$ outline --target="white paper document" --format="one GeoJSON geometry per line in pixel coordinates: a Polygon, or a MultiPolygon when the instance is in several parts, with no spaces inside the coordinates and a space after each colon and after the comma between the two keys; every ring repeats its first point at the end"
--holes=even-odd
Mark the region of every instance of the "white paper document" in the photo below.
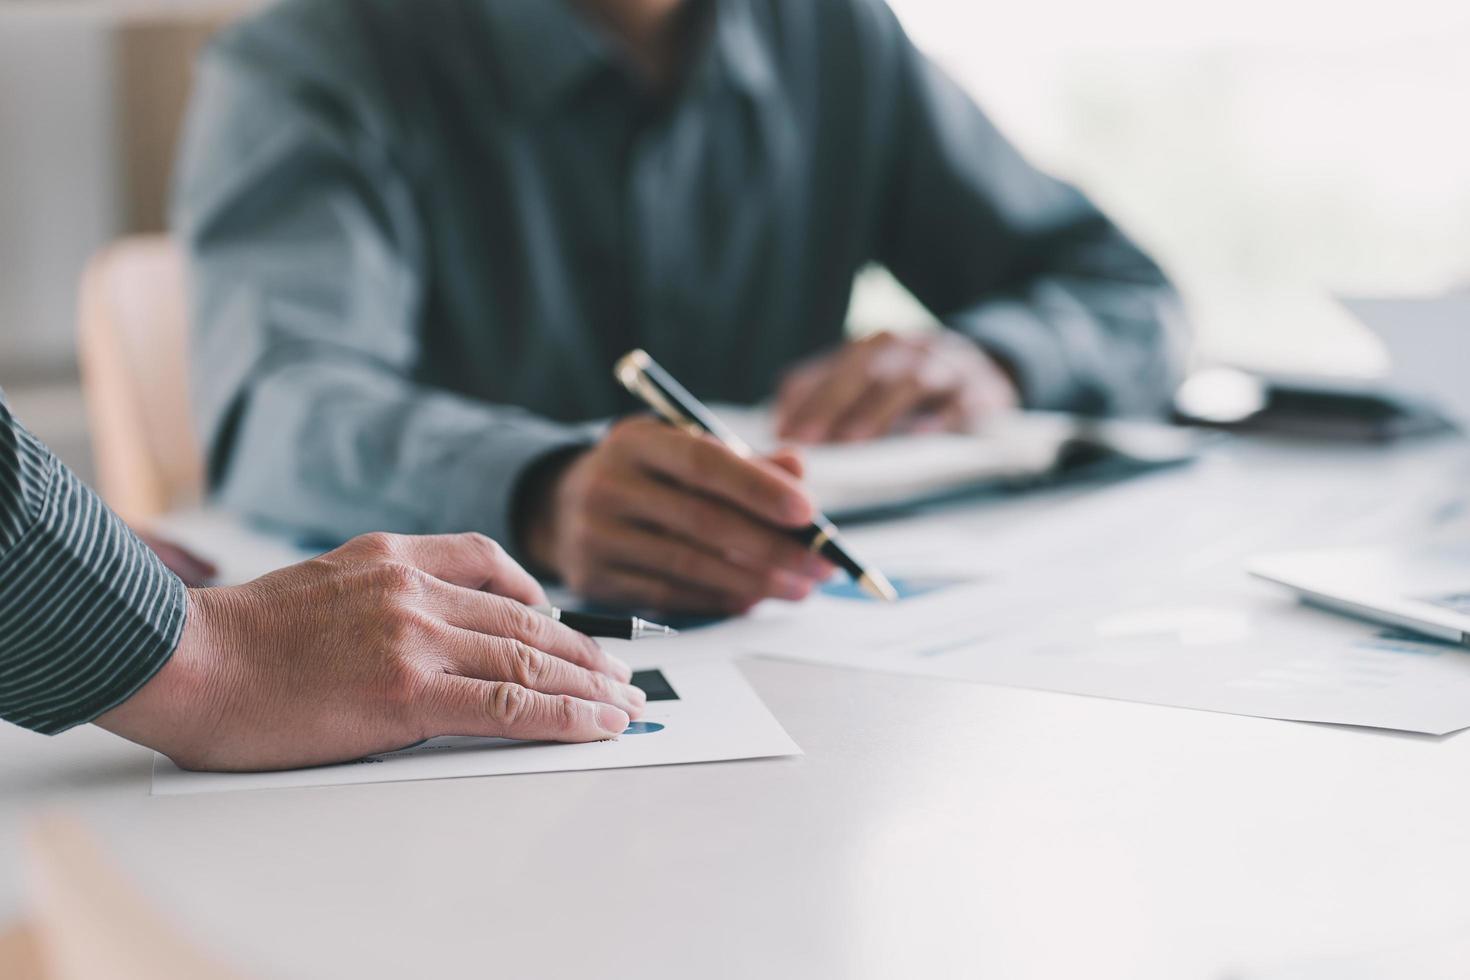
{"type": "Polygon", "coordinates": [[[801,615],[808,628],[787,627],[753,634],[742,644],[749,650],[788,659],[887,672],[999,684],[1280,719],[1329,722],[1443,735],[1470,726],[1470,649],[1341,617],[1272,594],[1216,595],[1215,600],[1171,599],[1067,611],[1043,609],[1001,584],[980,582],[957,588],[948,603],[911,592],[909,615],[876,605],[859,630],[833,625],[848,613],[839,606],[867,599],[821,597],[801,615]],[[1017,622],[1017,614],[1035,616],[1028,629],[1017,622]]]}
{"type": "Polygon", "coordinates": [[[155,757],[152,790],[156,796],[220,791],[318,786],[525,773],[573,771],[760,758],[802,754],[800,749],[779,724],[730,660],[709,659],[689,662],[660,663],[634,675],[650,696],[645,714],[617,739],[583,744],[527,743],[481,737],[440,737],[418,745],[344,764],[278,772],[248,773],[206,773],[183,771],[161,755],[155,757]]]}
{"type": "Polygon", "coordinates": [[[1246,557],[1277,542],[1380,535],[1391,511],[1433,513],[1433,491],[1416,498],[1386,470],[1334,498],[1318,484],[1253,472],[1249,489],[1208,468],[1200,473],[1162,475],[1112,489],[962,515],[948,514],[852,533],[860,551],[890,576],[902,598],[895,605],[873,601],[846,580],[836,579],[802,604],[770,603],[745,620],[717,627],[710,637],[750,652],[830,665],[1032,688],[1281,719],[1329,722],[1440,734],[1470,726],[1470,651],[1302,606],[1244,574],[1246,557]]]}

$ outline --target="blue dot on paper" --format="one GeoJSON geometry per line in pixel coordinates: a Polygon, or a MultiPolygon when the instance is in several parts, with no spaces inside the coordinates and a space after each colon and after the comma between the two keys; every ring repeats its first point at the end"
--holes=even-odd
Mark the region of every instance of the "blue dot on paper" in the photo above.
{"type": "Polygon", "coordinates": [[[632,721],[622,734],[627,735],[633,735],[654,733],[663,730],[665,726],[661,723],[644,721],[632,721]]]}
{"type": "MultiPolygon", "coordinates": [[[[900,600],[913,599],[957,585],[964,584],[965,579],[942,577],[926,577],[924,578],[893,578],[891,582],[900,600]]],[[[823,585],[820,590],[824,594],[833,598],[865,602],[876,601],[856,581],[845,578],[834,578],[823,585]]]]}

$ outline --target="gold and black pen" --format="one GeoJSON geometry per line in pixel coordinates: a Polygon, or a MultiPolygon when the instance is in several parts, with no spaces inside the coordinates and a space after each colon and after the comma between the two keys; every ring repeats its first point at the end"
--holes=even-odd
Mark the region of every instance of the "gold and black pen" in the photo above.
{"type": "MultiPolygon", "coordinates": [[[[740,456],[751,459],[755,452],[644,351],[636,348],[619,359],[614,370],[615,375],[628,391],[647,405],[665,422],[692,433],[712,436],[740,456]]],[[[896,601],[898,597],[896,590],[882,572],[858,559],[842,541],[835,524],[819,513],[809,527],[790,532],[811,550],[843,569],[871,595],[884,601],[896,601]]]]}

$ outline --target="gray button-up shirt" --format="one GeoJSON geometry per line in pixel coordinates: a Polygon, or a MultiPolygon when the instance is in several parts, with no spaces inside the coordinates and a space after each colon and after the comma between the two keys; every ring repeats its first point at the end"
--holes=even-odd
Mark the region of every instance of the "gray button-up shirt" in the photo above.
{"type": "Polygon", "coordinates": [[[1012,366],[1030,406],[1091,412],[1155,410],[1169,390],[1178,347],[1166,328],[1174,298],[1158,269],[1076,191],[1030,167],[959,88],[916,49],[880,0],[712,0],[703,39],[675,96],[652,99],[607,37],[561,0],[290,0],[222,35],[204,57],[183,148],[175,216],[191,260],[197,406],[214,484],[224,504],[303,530],[339,538],[372,529],[424,532],[479,529],[514,546],[512,502],[520,477],[533,462],[586,436],[575,424],[626,409],[609,367],[628,347],[644,346],[702,399],[751,402],[768,396],[785,366],[841,340],[854,273],[872,261],[885,265],[945,323],[968,334],[1012,366]]]}

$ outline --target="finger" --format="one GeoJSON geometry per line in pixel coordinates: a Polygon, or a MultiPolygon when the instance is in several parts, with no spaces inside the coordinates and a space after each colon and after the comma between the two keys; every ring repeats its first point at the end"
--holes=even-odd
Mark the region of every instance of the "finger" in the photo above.
{"type": "Polygon", "coordinates": [[[842,441],[844,437],[842,429],[844,420],[855,416],[859,416],[880,397],[885,389],[884,384],[864,375],[853,375],[848,379],[852,384],[832,389],[815,410],[806,429],[807,442],[828,443],[842,441]]]}
{"type": "Polygon", "coordinates": [[[443,673],[432,681],[425,692],[421,729],[437,734],[497,737],[533,741],[588,742],[616,737],[626,729],[630,719],[627,713],[615,706],[581,699],[568,695],[551,695],[529,690],[514,683],[485,681],[443,673]]]}
{"type": "Polygon", "coordinates": [[[691,585],[698,589],[727,598],[731,604],[752,604],[762,598],[772,597],[795,601],[806,597],[815,585],[814,580],[777,568],[754,570],[732,562],[702,547],[700,543],[666,533],[604,518],[593,534],[595,558],[691,585]]]}
{"type": "Polygon", "coordinates": [[[449,672],[486,681],[511,682],[530,690],[548,694],[568,694],[581,699],[613,704],[634,717],[641,713],[647,697],[640,689],[597,673],[514,639],[463,630],[452,630],[444,642],[449,672]]]}
{"type": "Polygon", "coordinates": [[[809,396],[825,375],[831,354],[820,359],[793,369],[782,382],[778,390],[773,411],[773,419],[778,437],[785,438],[791,437],[790,426],[793,413],[809,396]]]}
{"type": "Polygon", "coordinates": [[[645,470],[657,473],[733,505],[769,523],[791,527],[801,527],[811,522],[815,509],[808,493],[788,472],[763,460],[743,458],[711,437],[697,436],[655,423],[633,431],[632,424],[621,427],[627,434],[618,439],[623,452],[645,470]]]}
{"type": "Polygon", "coordinates": [[[879,357],[892,358],[901,352],[891,341],[874,340],[850,345],[828,374],[794,413],[792,425],[793,438],[808,442],[821,442],[833,439],[836,422],[853,411],[867,395],[875,380],[872,373],[873,362],[879,357]]]}
{"type": "MultiPolygon", "coordinates": [[[[929,383],[930,393],[904,418],[899,419],[893,425],[915,433],[944,431],[959,432],[973,432],[990,417],[1014,409],[1017,404],[1016,390],[1009,379],[998,367],[990,366],[977,378],[961,372],[945,377],[932,376],[929,383]]],[[[976,357],[984,356],[972,351],[976,357]]]]}
{"type": "Polygon", "coordinates": [[[954,397],[938,403],[926,405],[907,419],[903,424],[904,431],[913,434],[928,434],[945,432],[958,433],[975,431],[978,419],[974,410],[963,397],[954,397]]]}
{"type": "Polygon", "coordinates": [[[957,405],[951,404],[943,407],[939,412],[927,411],[911,416],[904,430],[912,434],[929,434],[955,430],[954,420],[962,410],[957,405]]]}
{"type": "Polygon", "coordinates": [[[926,405],[924,414],[936,416],[942,420],[946,430],[956,432],[974,432],[988,420],[1007,411],[1012,407],[1006,400],[1007,391],[1002,387],[999,391],[989,385],[980,386],[970,385],[956,392],[954,396],[931,407],[926,405]]]}
{"type": "Polygon", "coordinates": [[[496,593],[528,605],[544,604],[547,600],[543,588],[498,543],[482,534],[470,533],[419,536],[376,533],[358,537],[339,550],[360,549],[379,556],[405,562],[445,582],[466,588],[496,593]]]}
{"type": "Polygon", "coordinates": [[[942,389],[936,390],[931,381],[917,372],[897,379],[885,387],[880,387],[869,397],[858,403],[849,415],[841,419],[834,427],[834,438],[845,441],[862,440],[888,434],[895,430],[900,420],[937,399],[943,399],[948,393],[942,389]]]}
{"type": "Polygon", "coordinates": [[[438,616],[448,625],[486,635],[512,638],[586,669],[592,670],[624,683],[632,676],[632,670],[626,663],[602,649],[593,639],[518,602],[488,593],[445,584],[433,590],[429,600],[438,616]]]}
{"type": "Polygon", "coordinates": [[[807,442],[814,441],[805,437],[812,431],[812,418],[819,410],[826,387],[832,378],[848,368],[857,346],[849,342],[805,369],[798,383],[791,385],[781,403],[777,431],[779,437],[807,442]]]}
{"type": "Polygon", "coordinates": [[[727,560],[756,571],[781,568],[807,578],[825,580],[835,570],[831,564],[782,531],[754,519],[742,511],[686,489],[648,478],[641,478],[611,490],[610,509],[615,516],[635,519],[690,541],[696,541],[727,560]]]}
{"type": "Polygon", "coordinates": [[[651,609],[664,613],[720,617],[744,614],[756,604],[752,601],[736,601],[727,596],[701,589],[688,583],[673,581],[660,575],[633,568],[606,565],[598,572],[595,596],[607,603],[634,609],[651,609]]]}
{"type": "Polygon", "coordinates": [[[973,413],[977,419],[1014,410],[1020,407],[1020,393],[1010,376],[996,366],[987,383],[980,388],[973,413]]]}
{"type": "Polygon", "coordinates": [[[808,443],[821,441],[823,430],[820,420],[824,412],[824,404],[837,380],[853,370],[861,370],[860,365],[867,355],[856,351],[855,345],[848,345],[826,359],[817,366],[810,377],[789,399],[777,431],[779,437],[808,443]]]}

